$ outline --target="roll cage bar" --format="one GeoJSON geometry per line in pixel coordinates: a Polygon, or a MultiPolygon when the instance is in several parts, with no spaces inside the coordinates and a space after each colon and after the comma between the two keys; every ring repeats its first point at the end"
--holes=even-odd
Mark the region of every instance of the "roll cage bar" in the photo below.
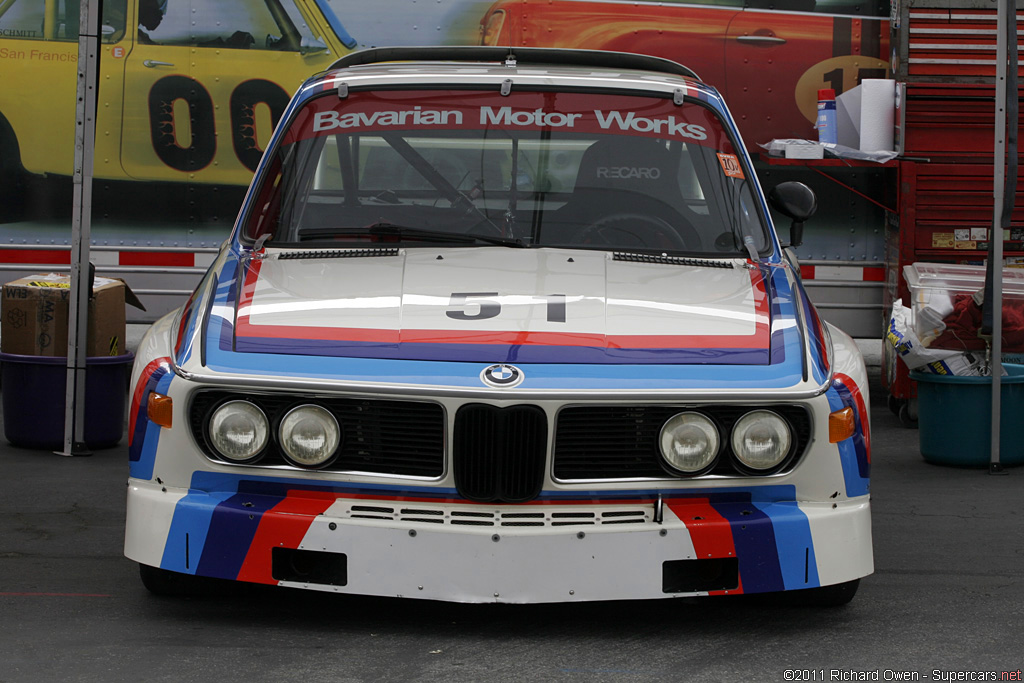
{"type": "Polygon", "coordinates": [[[333,63],[330,70],[387,62],[409,61],[460,62],[474,63],[491,62],[513,66],[517,64],[556,66],[579,66],[618,69],[632,69],[670,74],[700,80],[699,76],[691,69],[671,60],[640,54],[591,50],[486,46],[414,46],[372,48],[347,54],[333,63]]]}

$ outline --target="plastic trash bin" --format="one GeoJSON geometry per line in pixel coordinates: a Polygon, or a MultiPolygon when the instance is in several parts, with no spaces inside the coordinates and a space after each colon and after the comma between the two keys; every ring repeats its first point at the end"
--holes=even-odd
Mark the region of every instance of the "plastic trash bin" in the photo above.
{"type": "MultiPolygon", "coordinates": [[[[37,449],[56,450],[63,448],[64,438],[66,375],[66,358],[22,355],[0,353],[2,368],[3,414],[5,438],[14,446],[37,449]]],[[[85,443],[90,450],[117,446],[123,435],[128,388],[134,353],[116,356],[87,358],[85,402],[85,443]]]]}
{"type": "MultiPolygon", "coordinates": [[[[909,376],[918,383],[918,423],[921,454],[926,461],[938,464],[971,467],[988,467],[991,456],[991,377],[961,376],[944,376],[912,371],[909,376]]],[[[1000,461],[1002,465],[1015,465],[1024,463],[1024,386],[1024,365],[1004,364],[1008,374],[1001,378],[1000,461]]]]}

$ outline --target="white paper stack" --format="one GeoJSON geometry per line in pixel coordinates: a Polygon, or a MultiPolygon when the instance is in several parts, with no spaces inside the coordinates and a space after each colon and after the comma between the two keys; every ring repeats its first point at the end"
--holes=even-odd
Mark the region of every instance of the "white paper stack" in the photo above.
{"type": "Polygon", "coordinates": [[[819,159],[823,158],[823,148],[821,144],[809,141],[799,141],[795,142],[791,142],[785,145],[785,158],[790,159],[819,159]]]}

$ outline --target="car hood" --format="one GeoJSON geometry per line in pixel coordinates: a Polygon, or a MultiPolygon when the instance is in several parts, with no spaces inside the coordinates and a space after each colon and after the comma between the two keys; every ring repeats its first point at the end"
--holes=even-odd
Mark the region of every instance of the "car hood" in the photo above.
{"type": "Polygon", "coordinates": [[[279,251],[244,263],[232,328],[233,352],[497,363],[687,363],[770,364],[771,355],[771,288],[762,271],[738,259],[703,260],[577,250],[488,248],[450,249],[352,249],[328,251],[279,251]]]}

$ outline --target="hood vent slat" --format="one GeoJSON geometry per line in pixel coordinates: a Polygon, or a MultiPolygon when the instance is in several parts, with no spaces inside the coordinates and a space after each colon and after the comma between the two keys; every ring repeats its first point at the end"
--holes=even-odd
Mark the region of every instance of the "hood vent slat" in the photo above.
{"type": "Polygon", "coordinates": [[[729,269],[733,269],[734,265],[731,261],[710,260],[640,253],[614,252],[612,260],[621,261],[643,263],[652,263],[674,265],[694,266],[729,269]]]}
{"type": "Polygon", "coordinates": [[[285,260],[310,259],[335,258],[357,258],[391,256],[396,256],[400,253],[398,248],[369,248],[365,249],[321,250],[281,252],[278,259],[285,260]]]}

